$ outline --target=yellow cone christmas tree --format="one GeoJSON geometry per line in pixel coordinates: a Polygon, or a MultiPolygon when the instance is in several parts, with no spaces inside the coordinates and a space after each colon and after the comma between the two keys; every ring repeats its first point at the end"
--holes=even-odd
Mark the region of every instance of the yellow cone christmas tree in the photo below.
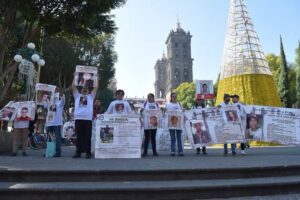
{"type": "Polygon", "coordinates": [[[223,59],[218,87],[217,104],[221,103],[223,100],[223,96],[225,93],[230,94],[236,94],[240,96],[240,101],[248,104],[274,106],[281,106],[280,98],[277,89],[276,85],[262,49],[257,34],[254,29],[252,21],[248,14],[244,0],[231,0],[230,5],[227,30],[225,42],[223,59]]]}

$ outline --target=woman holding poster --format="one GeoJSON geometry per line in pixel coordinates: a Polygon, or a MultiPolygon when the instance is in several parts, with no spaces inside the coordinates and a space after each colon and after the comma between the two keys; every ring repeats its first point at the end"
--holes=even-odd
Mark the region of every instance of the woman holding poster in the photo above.
{"type": "MultiPolygon", "coordinates": [[[[178,155],[180,156],[184,156],[183,151],[181,138],[182,132],[181,128],[176,128],[178,127],[178,123],[181,123],[181,120],[178,119],[178,116],[171,116],[170,119],[171,126],[169,126],[169,130],[171,138],[171,152],[170,156],[175,156],[175,147],[176,140],[177,138],[178,151],[178,155]]],[[[171,92],[171,97],[170,104],[169,102],[166,106],[166,110],[169,111],[183,111],[181,104],[178,102],[177,101],[177,94],[173,92],[172,94],[171,92]]]]}
{"type": "MultiPolygon", "coordinates": [[[[144,150],[142,156],[143,157],[147,156],[148,147],[150,139],[151,137],[151,142],[152,146],[153,156],[158,156],[158,154],[156,150],[156,137],[157,127],[158,121],[157,116],[153,115],[144,115],[142,112],[143,117],[144,129],[145,127],[144,132],[145,137],[144,140],[144,150]]],[[[155,101],[154,98],[154,94],[150,93],[149,93],[147,97],[147,101],[144,103],[143,107],[143,111],[144,113],[150,110],[156,110],[160,111],[159,106],[155,101]]]]}

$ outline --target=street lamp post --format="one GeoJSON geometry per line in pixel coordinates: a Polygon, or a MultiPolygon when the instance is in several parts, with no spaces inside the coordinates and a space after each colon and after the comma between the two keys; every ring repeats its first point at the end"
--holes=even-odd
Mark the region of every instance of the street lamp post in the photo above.
{"type": "Polygon", "coordinates": [[[30,86],[32,86],[35,82],[39,82],[40,76],[41,67],[45,65],[45,60],[41,58],[39,54],[35,49],[35,44],[31,42],[29,43],[28,43],[26,48],[22,48],[18,50],[16,56],[15,54],[14,59],[17,63],[21,63],[19,65],[19,73],[24,76],[25,76],[25,92],[24,92],[28,100],[30,97],[30,86]],[[36,78],[35,76],[36,72],[33,63],[37,63],[38,67],[38,72],[36,78]]]}

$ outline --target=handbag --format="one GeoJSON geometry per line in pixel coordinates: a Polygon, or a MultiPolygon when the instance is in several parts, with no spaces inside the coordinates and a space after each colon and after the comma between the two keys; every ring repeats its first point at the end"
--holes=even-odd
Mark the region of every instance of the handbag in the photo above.
{"type": "Polygon", "coordinates": [[[53,157],[55,155],[56,151],[56,143],[54,139],[54,135],[53,137],[52,133],[49,133],[48,140],[47,138],[47,142],[46,145],[47,143],[45,157],[53,157]]]}

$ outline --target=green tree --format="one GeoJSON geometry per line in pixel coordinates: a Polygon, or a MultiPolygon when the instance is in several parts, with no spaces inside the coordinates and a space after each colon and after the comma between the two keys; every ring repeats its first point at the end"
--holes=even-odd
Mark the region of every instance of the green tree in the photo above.
{"type": "Polygon", "coordinates": [[[289,89],[290,89],[288,77],[288,68],[285,54],[281,36],[280,37],[280,69],[278,83],[278,88],[279,94],[281,98],[282,103],[284,107],[290,107],[290,96],[289,89]]]}
{"type": "Polygon", "coordinates": [[[296,93],[295,91],[296,95],[296,107],[299,108],[300,108],[300,41],[298,41],[298,48],[296,50],[296,61],[295,59],[296,66],[296,70],[295,68],[296,74],[296,88],[295,86],[296,93]]]}
{"type": "Polygon", "coordinates": [[[184,109],[190,109],[194,103],[195,95],[195,83],[191,82],[192,83],[185,82],[183,83],[182,83],[173,91],[177,93],[177,101],[180,102],[184,109]]]}
{"type": "Polygon", "coordinates": [[[274,79],[276,83],[277,85],[278,83],[279,74],[280,62],[280,56],[278,56],[274,54],[268,54],[266,57],[267,60],[271,71],[274,79]]]}
{"type": "Polygon", "coordinates": [[[0,102],[4,98],[14,79],[15,74],[17,70],[17,64],[12,59],[17,49],[25,46],[30,41],[34,42],[40,49],[41,51],[44,37],[57,36],[69,38],[90,38],[107,33],[111,34],[115,32],[116,27],[110,11],[125,4],[126,0],[87,0],[83,1],[63,0],[55,0],[51,1],[41,0],[2,0],[0,3],[0,58],[0,102]]]}

